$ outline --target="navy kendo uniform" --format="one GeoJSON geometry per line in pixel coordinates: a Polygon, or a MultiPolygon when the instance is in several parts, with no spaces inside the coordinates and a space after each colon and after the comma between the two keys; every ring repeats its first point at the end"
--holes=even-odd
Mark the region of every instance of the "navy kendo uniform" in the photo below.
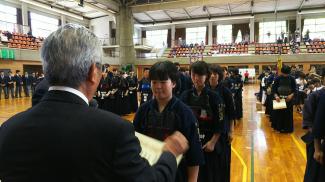
{"type": "MultiPolygon", "coordinates": [[[[286,133],[290,133],[293,132],[293,103],[294,99],[290,100],[292,101],[286,102],[287,107],[288,108],[284,109],[273,110],[271,119],[272,121],[272,126],[275,130],[286,133]]],[[[272,89],[272,95],[276,94],[282,99],[283,99],[287,98],[290,94],[295,93],[296,93],[296,83],[294,77],[290,76],[285,77],[281,75],[274,80],[274,83],[272,89]]]]}
{"type": "Polygon", "coordinates": [[[136,112],[138,108],[137,91],[138,80],[136,76],[128,76],[127,78],[129,87],[128,88],[129,92],[127,93],[129,93],[129,97],[130,105],[131,112],[136,112]]]}
{"type": "Polygon", "coordinates": [[[177,131],[181,132],[186,138],[189,142],[189,150],[185,153],[184,157],[179,165],[177,175],[175,181],[180,182],[187,182],[187,167],[194,166],[199,166],[204,164],[204,158],[201,144],[199,139],[197,127],[197,121],[190,108],[177,98],[173,97],[169,102],[165,108],[161,113],[158,110],[158,104],[156,99],[153,99],[141,105],[138,110],[135,116],[133,123],[136,131],[157,139],[161,141],[165,140],[167,137],[177,131]]]}
{"type": "Polygon", "coordinates": [[[174,91],[174,95],[179,98],[184,91],[192,88],[192,85],[191,78],[183,74],[182,72],[178,71],[178,79],[175,87],[173,91],[174,91]]]}
{"type": "Polygon", "coordinates": [[[111,80],[110,79],[107,75],[106,77],[102,77],[99,84],[97,88],[97,95],[96,99],[98,102],[98,108],[105,110],[109,110],[109,109],[106,104],[106,100],[108,99],[106,96],[107,92],[108,93],[110,85],[111,80]]]}
{"type": "MultiPolygon", "coordinates": [[[[231,128],[231,124],[234,119],[235,113],[235,109],[233,96],[230,90],[226,87],[223,84],[219,83],[216,88],[212,89],[213,88],[210,88],[211,90],[217,92],[221,97],[222,98],[225,105],[225,113],[224,117],[226,130],[226,135],[228,135],[229,136],[231,128]]],[[[227,165],[224,172],[225,172],[224,175],[226,175],[225,180],[229,182],[230,180],[230,176],[231,152],[231,143],[229,140],[229,138],[227,138],[227,141],[228,145],[225,145],[225,164],[227,164],[227,165]]]]}
{"type": "Polygon", "coordinates": [[[117,102],[118,92],[119,94],[120,78],[121,80],[120,76],[116,75],[115,75],[111,78],[111,82],[109,88],[109,95],[107,99],[106,98],[105,103],[107,110],[116,114],[118,114],[121,106],[121,104],[117,102]]]}
{"type": "Polygon", "coordinates": [[[270,115],[272,111],[273,107],[273,102],[272,89],[272,85],[275,78],[274,74],[270,74],[266,79],[264,79],[265,84],[265,88],[262,89],[265,89],[266,93],[266,99],[264,104],[265,108],[265,113],[266,115],[270,115]]]}
{"type": "Polygon", "coordinates": [[[238,120],[242,118],[243,116],[242,98],[242,93],[243,83],[242,79],[240,75],[235,75],[230,78],[231,91],[233,95],[235,106],[235,110],[236,110],[235,114],[234,119],[238,120]]]}
{"type": "Polygon", "coordinates": [[[138,90],[141,94],[141,98],[140,105],[150,100],[151,100],[153,95],[152,94],[151,87],[151,83],[149,79],[150,78],[143,78],[139,81],[139,85],[138,90]]]}
{"type": "Polygon", "coordinates": [[[128,91],[129,87],[127,78],[120,76],[119,88],[118,86],[118,88],[116,101],[118,105],[115,107],[118,107],[119,108],[117,112],[117,114],[122,115],[130,114],[131,112],[129,97],[128,91]]]}
{"type": "MultiPolygon", "coordinates": [[[[325,95],[321,95],[319,99],[317,110],[315,116],[314,125],[312,133],[315,138],[320,140],[322,141],[321,145],[321,149],[324,154],[325,152],[325,141],[324,143],[325,137],[325,124],[324,120],[325,116],[325,95]]],[[[323,165],[320,165],[320,167],[316,178],[314,182],[324,182],[325,180],[325,158],[323,155],[323,165]]]]}
{"type": "Polygon", "coordinates": [[[199,124],[199,134],[200,140],[203,146],[210,140],[215,133],[219,133],[220,136],[215,146],[214,151],[210,152],[204,152],[206,164],[200,166],[199,175],[199,182],[222,182],[226,181],[227,175],[225,174],[227,169],[226,147],[228,138],[224,116],[224,104],[219,94],[211,90],[206,86],[202,91],[199,97],[195,88],[185,91],[181,96],[181,100],[189,106],[198,120],[199,124]]]}
{"type": "Polygon", "coordinates": [[[303,136],[301,138],[304,142],[306,144],[306,148],[307,160],[304,178],[304,182],[315,182],[318,176],[319,170],[321,166],[314,158],[314,154],[315,150],[314,145],[314,137],[311,131],[313,129],[314,123],[315,118],[319,100],[322,95],[324,96],[325,94],[325,89],[321,89],[310,94],[309,95],[307,99],[305,101],[303,109],[303,129],[308,129],[307,133],[303,136]]]}

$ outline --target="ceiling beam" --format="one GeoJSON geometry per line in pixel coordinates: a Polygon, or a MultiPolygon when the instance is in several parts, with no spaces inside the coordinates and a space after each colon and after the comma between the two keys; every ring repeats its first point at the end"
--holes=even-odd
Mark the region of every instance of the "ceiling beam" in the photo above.
{"type": "Polygon", "coordinates": [[[187,12],[186,8],[183,8],[183,9],[185,12],[189,20],[190,19],[192,18],[188,11],[187,12]]]}
{"type": "Polygon", "coordinates": [[[305,0],[301,0],[298,10],[301,10],[304,4],[305,0]]]}
{"type": "Polygon", "coordinates": [[[91,10],[93,11],[89,11],[82,14],[83,16],[87,16],[89,14],[95,13],[99,11],[95,10],[91,10]]]}
{"type": "Polygon", "coordinates": [[[161,10],[169,17],[170,21],[173,21],[172,17],[170,16],[166,10],[161,10]]]}
{"type": "MultiPolygon", "coordinates": [[[[227,4],[227,3],[232,4],[242,3],[244,1],[242,0],[229,0],[225,1],[217,0],[191,0],[174,0],[172,1],[166,1],[154,3],[147,4],[135,5],[131,6],[132,8],[132,12],[134,13],[138,13],[146,11],[166,10],[171,9],[182,9],[188,7],[193,7],[200,6],[202,7],[203,5],[208,6],[223,6],[227,4]]],[[[264,0],[256,0],[259,1],[266,1],[264,0]]]]}
{"type": "Polygon", "coordinates": [[[275,5],[274,12],[276,15],[277,11],[278,5],[278,0],[275,0],[275,5]]]}
{"type": "Polygon", "coordinates": [[[117,2],[113,0],[93,0],[96,2],[106,6],[107,7],[109,7],[107,8],[116,12],[119,12],[119,8],[120,4],[117,2]]]}
{"type": "Polygon", "coordinates": [[[211,17],[211,12],[210,14],[209,9],[206,5],[206,11],[209,18],[211,17]]]}
{"type": "Polygon", "coordinates": [[[155,22],[155,19],[146,12],[143,13],[150,18],[152,22],[155,22]]]}
{"type": "Polygon", "coordinates": [[[84,2],[84,5],[87,7],[89,7],[96,10],[111,16],[116,16],[113,14],[117,13],[114,11],[109,9],[105,10],[87,2],[84,2]]]}
{"type": "Polygon", "coordinates": [[[231,17],[232,14],[230,4],[229,3],[227,5],[229,14],[231,17]]]}

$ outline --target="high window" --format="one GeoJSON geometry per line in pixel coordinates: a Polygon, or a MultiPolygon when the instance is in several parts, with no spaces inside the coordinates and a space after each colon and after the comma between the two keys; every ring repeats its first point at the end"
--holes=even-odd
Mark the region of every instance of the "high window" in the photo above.
{"type": "Polygon", "coordinates": [[[259,42],[262,43],[275,43],[280,37],[280,39],[284,39],[284,35],[285,37],[287,32],[286,21],[271,21],[269,22],[260,22],[259,25],[259,42]]]}
{"type": "Polygon", "coordinates": [[[153,47],[156,48],[162,48],[166,46],[167,44],[167,38],[168,30],[153,30],[151,31],[146,31],[146,41],[148,45],[153,47]]]}
{"type": "Polygon", "coordinates": [[[31,24],[32,32],[33,36],[39,37],[38,36],[42,37],[46,37],[50,34],[58,29],[59,21],[59,20],[54,18],[45,16],[31,12],[30,14],[31,20],[31,24]]]}
{"type": "Polygon", "coordinates": [[[219,44],[232,43],[232,25],[217,25],[217,43],[219,44]]]}
{"type": "Polygon", "coordinates": [[[202,41],[205,42],[206,31],[206,27],[197,27],[193,28],[186,28],[186,44],[194,44],[196,43],[201,44],[202,41]]]}
{"type": "Polygon", "coordinates": [[[309,38],[312,39],[324,39],[325,37],[325,18],[318,18],[316,19],[305,19],[304,21],[303,32],[303,36],[304,38],[308,31],[309,33],[309,38]]]}
{"type": "Polygon", "coordinates": [[[17,32],[18,30],[16,29],[17,19],[17,9],[13,7],[0,4],[0,30],[3,30],[13,32],[17,32]]]}

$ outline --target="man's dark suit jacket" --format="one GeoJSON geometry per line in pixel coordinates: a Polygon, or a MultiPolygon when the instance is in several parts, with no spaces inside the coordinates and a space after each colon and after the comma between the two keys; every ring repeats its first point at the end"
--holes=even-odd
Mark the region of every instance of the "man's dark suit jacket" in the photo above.
{"type": "Polygon", "coordinates": [[[138,139],[135,137],[133,125],[116,115],[102,110],[89,107],[81,98],[71,93],[62,91],[49,91],[44,97],[41,102],[28,110],[14,116],[4,123],[0,128],[0,180],[3,182],[19,181],[38,182],[60,182],[65,181],[74,182],[78,181],[93,182],[100,182],[141,181],[145,182],[158,181],[173,181],[177,168],[175,157],[170,152],[164,152],[155,166],[150,167],[147,161],[139,156],[141,150],[138,139]]]}

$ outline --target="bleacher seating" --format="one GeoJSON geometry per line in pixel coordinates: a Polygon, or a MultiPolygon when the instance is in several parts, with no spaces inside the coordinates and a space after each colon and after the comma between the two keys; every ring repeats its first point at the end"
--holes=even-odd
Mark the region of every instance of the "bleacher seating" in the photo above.
{"type": "Polygon", "coordinates": [[[167,57],[169,58],[180,57],[190,57],[194,56],[198,57],[202,56],[204,52],[205,46],[202,46],[198,44],[193,44],[195,45],[185,46],[176,46],[171,49],[167,57]]]}
{"type": "MultiPolygon", "coordinates": [[[[267,54],[288,54],[290,51],[290,46],[289,44],[285,44],[267,43],[256,43],[255,46],[255,53],[256,55],[267,54]]],[[[296,53],[299,53],[299,48],[296,48],[296,53]]]]}
{"type": "Polygon", "coordinates": [[[210,50],[207,54],[208,56],[212,56],[214,54],[247,54],[248,52],[248,44],[239,44],[235,43],[233,44],[216,44],[212,45],[211,49],[210,50]]]}
{"type": "Polygon", "coordinates": [[[325,53],[325,41],[317,40],[313,40],[315,41],[305,42],[307,51],[307,53],[325,53]]]}
{"type": "Polygon", "coordinates": [[[7,43],[8,47],[11,48],[30,49],[34,50],[38,50],[41,46],[43,38],[36,38],[32,36],[26,34],[16,33],[9,33],[7,32],[3,35],[6,35],[8,39],[8,41],[2,41],[3,43],[7,43]]]}

